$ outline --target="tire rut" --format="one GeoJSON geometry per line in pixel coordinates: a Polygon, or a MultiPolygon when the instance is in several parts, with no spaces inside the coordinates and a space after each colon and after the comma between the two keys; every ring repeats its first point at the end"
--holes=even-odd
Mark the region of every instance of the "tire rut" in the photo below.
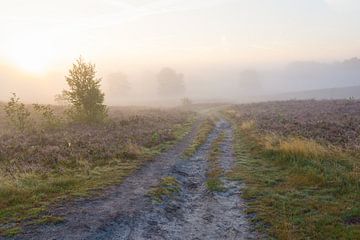
{"type": "Polygon", "coordinates": [[[243,187],[243,183],[227,180],[225,174],[231,169],[234,162],[233,145],[233,130],[230,124],[221,118],[217,123],[215,128],[209,135],[206,141],[192,157],[186,160],[182,159],[182,153],[195,137],[200,121],[195,124],[193,130],[178,144],[171,150],[161,155],[156,159],[143,167],[125,180],[122,184],[107,189],[102,197],[91,199],[81,199],[54,210],[53,214],[65,216],[65,222],[57,225],[46,225],[39,227],[31,227],[15,239],[59,240],[74,239],[100,240],[104,239],[115,240],[169,239],[173,240],[182,239],[190,240],[203,239],[257,239],[258,235],[253,231],[244,212],[245,202],[240,197],[243,187]],[[219,160],[220,166],[225,171],[221,179],[225,188],[224,192],[209,192],[206,186],[206,174],[208,170],[208,156],[213,142],[221,133],[225,133],[224,141],[220,144],[221,154],[219,160]],[[162,203],[154,203],[147,194],[150,188],[158,184],[160,179],[166,176],[172,176],[177,180],[180,186],[180,191],[175,196],[168,198],[162,203]]]}
{"type": "Polygon", "coordinates": [[[207,140],[195,154],[194,156],[187,160],[179,161],[172,169],[170,175],[176,179],[180,183],[181,191],[174,198],[169,198],[162,204],[153,204],[148,196],[146,208],[137,211],[135,215],[129,216],[120,216],[111,223],[107,224],[102,230],[89,239],[131,240],[154,239],[169,239],[173,240],[182,239],[215,239],[257,239],[258,236],[253,231],[244,212],[245,206],[245,202],[239,197],[244,185],[238,182],[227,180],[223,175],[221,179],[226,190],[223,192],[208,192],[206,185],[206,174],[208,166],[208,155],[213,141],[224,131],[225,137],[220,146],[221,149],[220,164],[223,169],[225,174],[231,169],[234,162],[233,145],[233,131],[229,123],[222,119],[217,124],[213,132],[209,135],[207,140]]]}

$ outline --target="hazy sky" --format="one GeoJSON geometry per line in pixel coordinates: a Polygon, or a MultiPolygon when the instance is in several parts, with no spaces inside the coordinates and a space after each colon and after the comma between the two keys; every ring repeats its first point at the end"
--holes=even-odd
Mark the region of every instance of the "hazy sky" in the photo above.
{"type": "Polygon", "coordinates": [[[63,64],[67,66],[80,54],[106,68],[149,66],[204,66],[211,64],[236,65],[240,64],[285,62],[296,60],[328,60],[343,59],[358,55],[360,51],[360,1],[356,0],[51,0],[0,0],[0,62],[5,62],[23,70],[35,73],[42,73],[63,64]]]}

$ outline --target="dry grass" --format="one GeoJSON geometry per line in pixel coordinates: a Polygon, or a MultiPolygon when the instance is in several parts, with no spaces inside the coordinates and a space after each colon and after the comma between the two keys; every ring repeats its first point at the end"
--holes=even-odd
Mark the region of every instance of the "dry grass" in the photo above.
{"type": "Polygon", "coordinates": [[[174,194],[180,191],[180,184],[174,177],[168,176],[161,179],[159,185],[151,189],[148,194],[155,202],[160,203],[161,203],[168,198],[172,197],[174,194]]]}
{"type": "Polygon", "coordinates": [[[125,144],[123,152],[123,157],[129,159],[136,159],[140,157],[143,153],[143,151],[142,147],[135,143],[130,143],[132,142],[125,144]]]}
{"type": "Polygon", "coordinates": [[[325,144],[311,139],[295,136],[295,134],[281,135],[274,133],[266,133],[254,125],[241,122],[234,111],[230,117],[236,127],[235,148],[237,159],[237,164],[230,175],[231,178],[243,181],[248,185],[242,197],[249,200],[249,207],[248,212],[257,214],[254,221],[260,231],[266,232],[270,238],[287,240],[308,239],[360,239],[360,194],[359,161],[352,153],[338,145],[325,144]]]}
{"type": "Polygon", "coordinates": [[[209,162],[207,174],[207,178],[206,185],[209,191],[216,192],[223,191],[224,189],[223,184],[220,178],[224,173],[222,169],[219,164],[220,156],[221,152],[220,145],[224,138],[224,133],[221,133],[215,140],[212,144],[211,147],[208,158],[209,162]]]}
{"type": "Polygon", "coordinates": [[[54,132],[44,132],[46,138],[35,138],[30,135],[23,134],[19,140],[18,134],[2,136],[2,147],[6,150],[6,154],[1,154],[0,175],[0,234],[13,235],[20,231],[20,223],[25,221],[31,224],[40,224],[45,221],[60,220],[57,216],[47,217],[46,211],[52,204],[76,197],[96,194],[105,187],[119,183],[125,178],[159,153],[166,150],[176,141],[183,137],[191,129],[194,119],[192,114],[176,110],[162,111],[141,110],[144,115],[132,113],[127,116],[118,116],[116,123],[105,126],[75,126],[75,133],[73,126],[69,126],[70,129],[59,129],[54,132]],[[70,158],[60,158],[54,161],[52,148],[39,154],[35,151],[31,156],[27,151],[21,152],[21,148],[17,148],[21,155],[17,155],[16,150],[7,148],[9,141],[15,144],[19,144],[23,141],[27,144],[38,144],[34,149],[53,144],[59,141],[70,142],[71,144],[64,144],[64,153],[70,152],[70,158]],[[7,223],[15,223],[15,226],[8,227],[7,223]],[[36,161],[28,161],[33,158],[36,157],[36,161]],[[152,138],[156,132],[157,139],[152,138]],[[68,134],[72,134],[73,140],[68,134]],[[17,159],[16,156],[23,156],[17,159]]]}
{"type": "Polygon", "coordinates": [[[192,144],[188,147],[184,153],[185,158],[186,157],[190,157],[195,154],[195,153],[199,148],[207,139],[209,134],[211,133],[215,126],[214,120],[213,119],[209,117],[202,123],[198,132],[192,144]]]}
{"type": "Polygon", "coordinates": [[[307,139],[313,139],[319,142],[347,148],[358,152],[360,148],[360,115],[360,100],[324,100],[320,101],[312,100],[290,100],[292,101],[270,102],[237,105],[230,108],[226,113],[239,122],[246,124],[251,121],[255,122],[257,130],[263,134],[274,133],[278,135],[287,137],[291,136],[300,137],[307,139]]]}
{"type": "Polygon", "coordinates": [[[294,156],[305,159],[307,158],[314,159],[319,159],[330,158],[330,155],[339,154],[341,152],[334,147],[330,147],[322,145],[313,140],[306,139],[295,137],[291,137],[285,138],[274,134],[268,135],[263,136],[259,137],[260,143],[266,151],[278,152],[278,154],[283,155],[283,158],[290,158],[294,156]]]}
{"type": "Polygon", "coordinates": [[[251,120],[250,121],[246,121],[242,122],[240,128],[243,130],[247,130],[254,129],[255,125],[255,121],[251,120]]]}

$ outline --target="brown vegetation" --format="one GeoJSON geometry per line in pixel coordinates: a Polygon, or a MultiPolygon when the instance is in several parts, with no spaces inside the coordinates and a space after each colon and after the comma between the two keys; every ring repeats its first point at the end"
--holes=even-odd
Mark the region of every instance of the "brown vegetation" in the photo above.
{"type": "Polygon", "coordinates": [[[359,116],[360,102],[356,101],[340,100],[338,101],[299,101],[275,102],[235,106],[226,111],[236,127],[235,149],[238,159],[237,165],[231,174],[231,178],[244,180],[247,184],[244,197],[249,200],[250,207],[248,211],[256,214],[255,221],[261,229],[276,239],[358,239],[360,235],[360,226],[357,221],[360,217],[360,170],[358,157],[359,116]]]}
{"type": "MultiPolygon", "coordinates": [[[[101,125],[77,124],[69,122],[62,122],[60,127],[51,129],[42,127],[33,122],[33,127],[24,131],[8,130],[0,136],[0,233],[11,235],[20,231],[17,223],[10,229],[6,223],[11,222],[29,221],[35,224],[42,222],[39,218],[50,204],[66,198],[87,195],[95,189],[121,182],[123,178],[142,166],[145,162],[166,149],[175,141],[181,138],[191,127],[194,116],[191,112],[186,112],[179,109],[169,109],[165,110],[136,108],[111,108],[109,114],[109,120],[101,125]]],[[[57,217],[52,215],[51,219],[57,217]]]]}

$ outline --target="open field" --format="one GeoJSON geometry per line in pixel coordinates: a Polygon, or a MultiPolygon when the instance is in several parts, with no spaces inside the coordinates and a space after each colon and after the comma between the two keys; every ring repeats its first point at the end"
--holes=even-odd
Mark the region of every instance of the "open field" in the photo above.
{"type": "Polygon", "coordinates": [[[170,0],[63,0],[59,1],[31,0],[26,1],[0,0],[0,240],[360,240],[360,0],[309,0],[303,1],[281,0],[170,0]]]}
{"type": "Polygon", "coordinates": [[[245,181],[247,187],[243,197],[249,201],[248,213],[257,215],[254,222],[260,229],[276,239],[360,239],[360,179],[359,140],[360,102],[347,100],[327,101],[320,101],[309,100],[305,101],[270,102],[266,103],[237,105],[227,109],[226,114],[232,121],[236,130],[236,136],[234,141],[238,163],[229,177],[245,181]]]}
{"type": "Polygon", "coordinates": [[[238,105],[232,109],[238,120],[243,122],[248,121],[254,121],[257,129],[264,133],[277,134],[283,136],[289,136],[302,137],[315,140],[324,144],[335,145],[349,149],[360,150],[360,100],[323,100],[321,101],[311,100],[298,101],[294,100],[291,101],[275,102],[261,103],[238,105]]]}
{"type": "MultiPolygon", "coordinates": [[[[1,168],[0,199],[0,226],[2,235],[13,236],[17,239],[48,239],[55,236],[61,239],[145,239],[158,238],[171,239],[175,236],[181,239],[198,238],[215,239],[358,239],[360,235],[360,179],[358,126],[360,102],[352,100],[321,101],[307,100],[235,105],[198,105],[186,108],[163,109],[133,108],[110,108],[110,119],[102,124],[77,124],[63,121],[61,126],[53,129],[42,129],[39,119],[33,119],[33,127],[23,132],[8,129],[0,136],[1,168]]],[[[62,109],[57,109],[55,113],[62,117],[62,109]]]]}

